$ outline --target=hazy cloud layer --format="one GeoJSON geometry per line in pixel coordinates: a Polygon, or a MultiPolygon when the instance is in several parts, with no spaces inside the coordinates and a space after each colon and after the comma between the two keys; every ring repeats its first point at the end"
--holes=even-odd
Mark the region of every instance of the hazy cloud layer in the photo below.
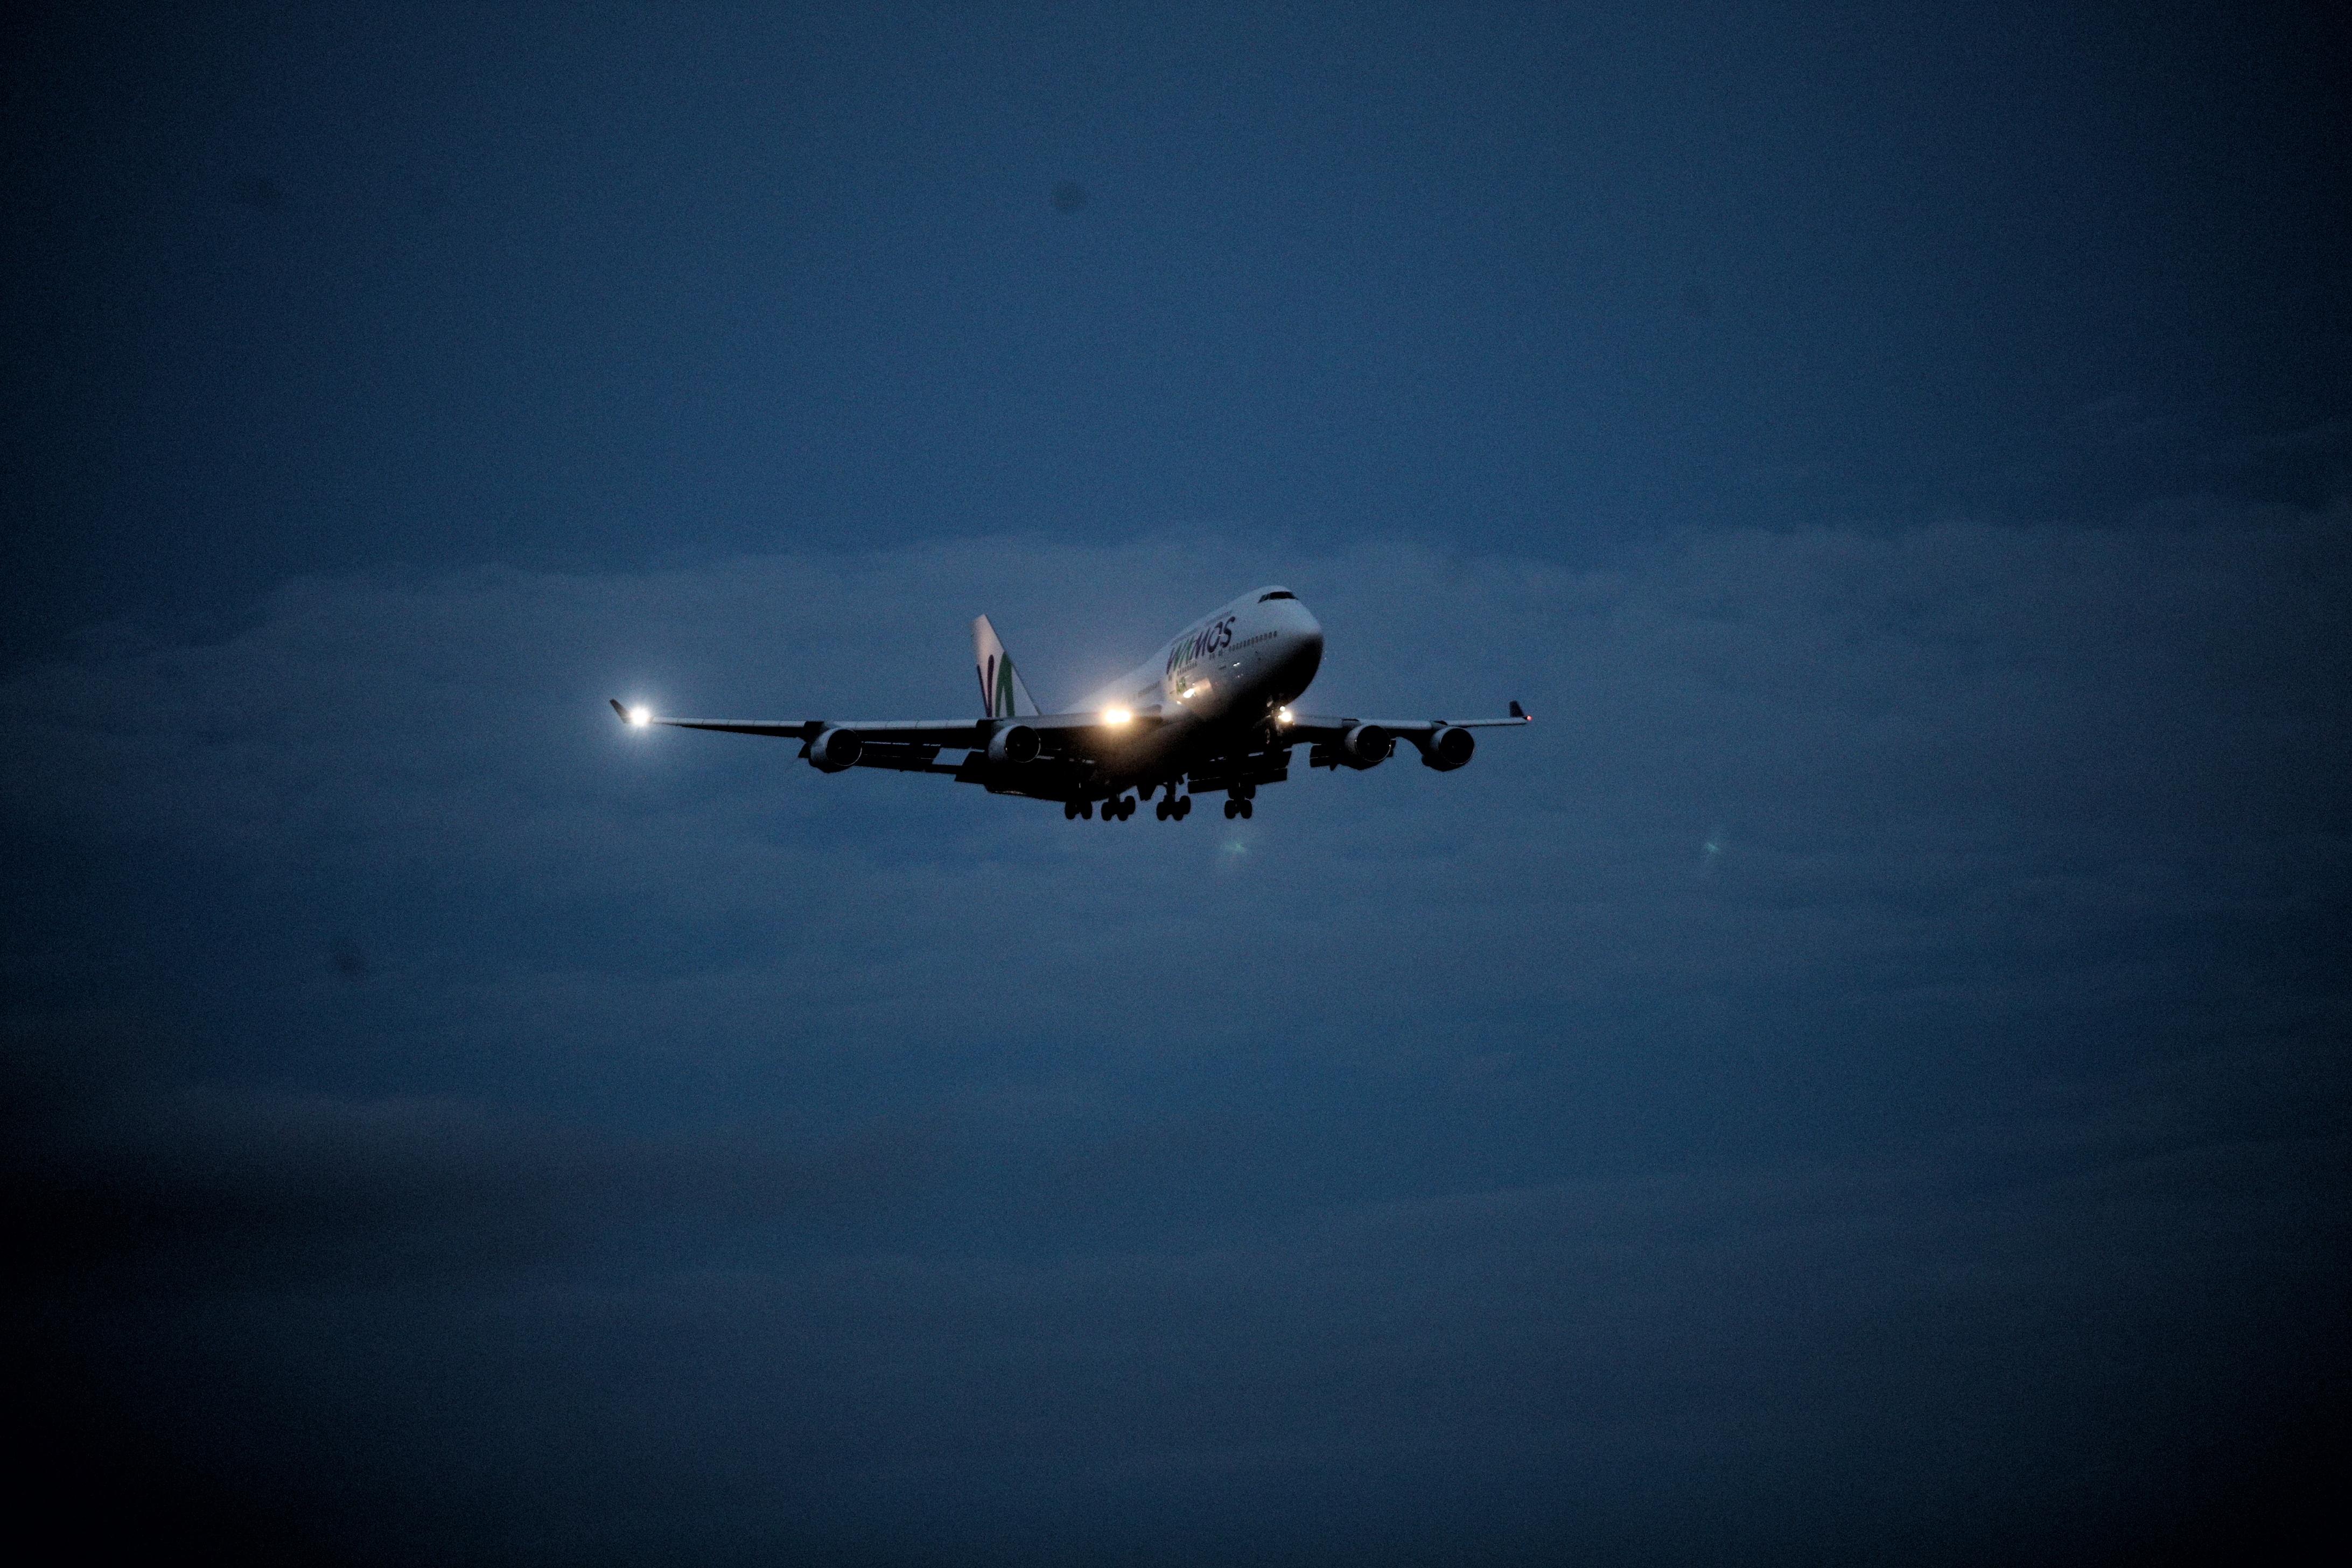
{"type": "Polygon", "coordinates": [[[827,1544],[847,1552],[1154,1559],[1583,1542],[1607,1556],[1973,1557],[2019,1537],[2107,1549],[2245,1486],[2342,1373],[2346,994],[2328,959],[2346,900],[2347,523],[2341,510],[2159,518],[2137,531],[1993,528],[1690,533],[1594,573],[1392,545],[1323,556],[1182,542],[1094,550],[1014,540],[650,574],[361,576],[290,584],[244,632],[203,647],[105,638],[6,685],[17,742],[0,784],[48,894],[7,930],[19,1173],[47,1300],[113,1380],[172,1392],[159,1440],[354,1546],[530,1561],[827,1544]],[[1406,763],[1269,790],[1251,824],[1084,823],[933,780],[814,774],[777,743],[618,728],[606,695],[732,715],[935,716],[970,710],[968,617],[991,613],[1049,704],[1133,660],[1164,627],[1259,579],[1297,588],[1330,634],[1318,711],[1538,711],[1445,778],[1406,763]]]}

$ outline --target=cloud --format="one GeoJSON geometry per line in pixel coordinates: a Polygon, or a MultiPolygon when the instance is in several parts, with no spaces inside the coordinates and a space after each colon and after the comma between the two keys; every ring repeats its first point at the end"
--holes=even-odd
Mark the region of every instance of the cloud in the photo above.
{"type": "Polygon", "coordinates": [[[2347,528],[2341,513],[2176,514],[2137,531],[1945,525],[1897,531],[1700,532],[1590,572],[1391,544],[1288,561],[1187,542],[1093,549],[1003,540],[642,574],[320,578],[289,584],[244,633],[206,646],[105,645],[6,683],[18,741],[0,795],[63,889],[8,951],[22,996],[71,1007],[94,989],[218,999],[247,1039],[200,1047],[234,1075],[296,1052],[303,1082],[355,1100],[458,1094],[637,1131],[747,1121],[828,1141],[887,1114],[988,1106],[1083,1121],[1181,1085],[1184,1110],[1439,1085],[1440,1101],[1539,1136],[1522,1106],[1559,1103],[1580,1148],[1658,1152],[1692,1136],[1769,1137],[1740,1100],[1808,1097],[1814,1134],[1931,1115],[1935,1103],[2201,1047],[2220,1026],[2291,1033],[2336,996],[2323,953],[2345,897],[2347,528]],[[1247,825],[1087,824],[929,778],[814,775],[782,743],[621,729],[606,695],[714,712],[921,716],[969,708],[968,616],[991,612],[1045,695],[1082,691],[1138,655],[1139,640],[1254,579],[1290,581],[1325,619],[1331,643],[1314,705],[1341,711],[1475,712],[1524,698],[1538,724],[1487,738],[1470,770],[1297,777],[1247,825]],[[347,948],[366,954],[364,985],[318,962],[347,948]]]}
{"type": "Polygon", "coordinates": [[[194,1081],[168,1072],[166,1054],[118,1019],[16,1019],[9,1032],[0,1100],[7,1114],[12,1247],[26,1282],[65,1290],[135,1273],[194,1279],[197,1287],[359,1288],[526,1269],[630,1240],[662,1226],[790,1224],[835,1214],[903,1189],[929,1162],[919,1134],[883,1129],[855,1143],[793,1151],[720,1131],[665,1138],[625,1138],[520,1121],[457,1097],[371,1099],[194,1081]]]}
{"type": "MultiPolygon", "coordinates": [[[[936,1138],[920,1183],[904,1182],[903,1146],[793,1161],[756,1146],[612,1142],[507,1126],[466,1104],[345,1103],[217,1089],[125,1095],[82,1037],[47,1042],[88,1080],[48,1098],[37,1139],[10,1142],[17,1214],[135,1215],[91,1241],[63,1296],[113,1365],[170,1413],[150,1419],[251,1495],[286,1498],[398,1560],[455,1552],[519,1561],[666,1549],[698,1557],[769,1548],[1022,1556],[1037,1542],[1103,1542],[1169,1562],[1238,1542],[1317,1560],[1482,1540],[1616,1542],[1618,1552],[1874,1559],[1891,1543],[1935,1561],[1975,1561],[2028,1521],[2103,1540],[2168,1523],[2214,1485],[2196,1430],[2304,1432],[2342,1363],[2341,1301],[2345,1128],[2260,1131],[2223,1109],[2251,1064],[2211,1059],[2072,1095],[1885,1162],[1723,1165],[1384,1199],[1346,1195],[1276,1217],[1229,1214],[1206,1236],[1042,1250],[990,1240],[992,1205],[945,1246],[876,1221],[877,1213],[997,1179],[1031,1152],[977,1115],[936,1138]],[[1851,1552],[1809,1534],[1819,1510],[1843,1520],[1851,1552]],[[320,1436],[290,1452],[264,1435],[291,1429],[320,1436]],[[857,1224],[824,1226],[847,1190],[857,1224]]],[[[1041,1161],[1020,1178],[1049,1206],[1107,1177],[1148,1202],[1181,1184],[1182,1170],[1103,1144],[1088,1171],[1041,1161]]]]}
{"type": "MultiPolygon", "coordinates": [[[[2283,513],[2144,533],[1941,526],[1882,537],[1852,531],[1697,533],[1614,570],[1586,572],[1389,546],[1284,564],[1332,628],[1318,705],[1455,711],[1524,695],[1547,721],[1534,735],[1490,737],[1477,773],[1541,792],[1454,789],[1448,807],[1482,828],[1533,805],[1544,849],[1563,837],[1559,817],[1659,794],[1671,810],[1697,796],[1842,818],[1819,826],[1877,832],[1884,815],[2017,814],[2076,828],[2167,810],[2275,809],[2310,760],[2337,743],[2323,698],[2347,671],[2330,606],[2346,570],[2343,519],[2283,513]]],[[[922,781],[824,781],[785,765],[790,749],[730,740],[617,735],[599,700],[617,690],[678,707],[806,713],[963,712],[970,705],[964,622],[990,607],[1039,680],[1066,698],[1132,660],[1158,629],[1236,586],[1235,550],[1218,545],[1097,550],[992,541],[853,556],[769,557],[687,572],[590,577],[495,572],[437,579],[310,579],[281,590],[254,630],[210,647],[155,647],[55,666],[14,679],[6,693],[38,765],[9,770],[11,808],[215,849],[456,860],[488,854],[549,877],[571,833],[632,809],[719,812],[735,853],[751,816],[801,826],[878,799],[929,806],[922,833],[897,837],[919,858],[1076,841],[1056,820],[922,781]],[[682,772],[706,786],[704,801],[647,800],[647,781],[682,772]]],[[[1410,769],[1363,778],[1350,816],[1422,804],[1410,769]]]]}
{"type": "Polygon", "coordinates": [[[2098,963],[2130,963],[2113,933],[2273,909],[2282,865],[2340,865],[2347,650],[2334,620],[2347,573],[2343,518],[2277,512],[2136,532],[1947,526],[1898,532],[1699,533],[1605,571],[1443,555],[1404,544],[1240,567],[1249,550],[1150,544],[1104,551],[1002,540],[849,556],[772,557],[662,574],[312,579],[289,585],[253,628],[220,644],[121,651],[24,674],[5,690],[21,747],[2,784],[12,817],[67,839],[143,846],[279,903],[316,900],[303,975],[268,982],[296,1006],[327,942],[357,943],[385,990],[421,999],[412,1026],[507,1040],[673,1033],[688,1052],[707,1026],[793,1035],[793,1049],[924,1035],[950,994],[961,1013],[1066,1037],[1087,1017],[1133,1013],[1131,973],[1110,954],[1178,954],[1220,975],[1237,1012],[1287,1034],[1451,997],[1479,1017],[1496,997],[1572,1007],[1660,983],[1703,994],[1826,962],[1879,994],[1996,951],[2013,984],[2082,984],[2098,963]],[[620,731],[602,703],[612,693],[723,713],[928,715],[969,708],[965,622],[989,609],[1041,687],[1067,697],[1132,660],[1149,634],[1259,575],[1293,581],[1328,622],[1331,649],[1313,701],[1343,710],[1482,711],[1520,696],[1540,717],[1532,731],[1490,736],[1470,771],[1443,779],[1405,764],[1278,790],[1246,835],[1194,823],[1083,831],[1049,810],[923,779],[815,776],[779,743],[620,731]],[[1687,871],[1718,829],[1730,847],[1706,879],[1687,871]]]}
{"type": "Polygon", "coordinates": [[[1591,571],[1391,543],[1309,557],[1190,541],[1091,550],[1017,539],[644,573],[331,577],[291,583],[235,637],[163,646],[121,630],[4,688],[18,739],[0,782],[44,893],[0,931],[12,988],[13,1146],[33,1255],[109,1384],[249,1496],[304,1496],[319,1519],[371,1521],[395,1557],[835,1550],[847,1556],[1407,1552],[1469,1540],[1542,1557],[1570,1537],[1606,1556],[1984,1557],[2023,1537],[2109,1546],[2223,1496],[2261,1432],[2307,1433],[2339,1368],[2345,1094],[2340,1051],[2348,542],[2342,511],[2174,512],[2135,531],[1985,527],[1696,532],[1591,571]],[[1470,770],[1297,778],[1244,825],[1087,824],[930,779],[814,775],[782,744],[622,730],[606,696],[732,714],[926,716],[969,710],[968,618],[988,611],[1045,699],[1087,689],[1206,603],[1277,579],[1315,606],[1331,637],[1318,709],[1415,713],[1532,707],[1533,729],[1487,738],[1470,770]]]}

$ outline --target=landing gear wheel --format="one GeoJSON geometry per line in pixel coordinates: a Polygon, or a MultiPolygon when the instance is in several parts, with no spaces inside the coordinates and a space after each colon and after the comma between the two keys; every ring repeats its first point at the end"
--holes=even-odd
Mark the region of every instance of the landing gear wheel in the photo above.
{"type": "Polygon", "coordinates": [[[1156,818],[1164,822],[1170,819],[1171,815],[1171,810],[1169,803],[1164,799],[1155,804],[1154,810],[1156,818]]]}
{"type": "Polygon", "coordinates": [[[1234,818],[1238,815],[1239,802],[1229,798],[1223,805],[1223,815],[1229,820],[1234,818]]]}
{"type": "Polygon", "coordinates": [[[1092,801],[1083,801],[1077,804],[1076,813],[1079,817],[1087,819],[1092,819],[1094,813],[1092,801]]]}
{"type": "Polygon", "coordinates": [[[1188,817],[1192,808],[1192,798],[1188,795],[1179,798],[1174,814],[1179,820],[1188,817]]]}
{"type": "Polygon", "coordinates": [[[1244,819],[1254,816],[1254,802],[1246,798],[1238,803],[1238,815],[1244,819]]]}
{"type": "Polygon", "coordinates": [[[1066,821],[1076,819],[1077,813],[1077,805],[1076,802],[1065,801],[1063,809],[1066,821]]]}

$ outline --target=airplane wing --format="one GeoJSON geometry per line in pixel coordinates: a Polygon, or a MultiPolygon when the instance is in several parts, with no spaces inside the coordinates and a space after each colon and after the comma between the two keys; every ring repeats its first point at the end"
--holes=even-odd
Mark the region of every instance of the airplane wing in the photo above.
{"type": "Polygon", "coordinates": [[[984,721],[919,721],[831,722],[826,721],[731,720],[682,718],[656,714],[647,710],[625,708],[616,698],[611,705],[624,722],[635,726],[677,727],[807,742],[827,728],[856,731],[862,739],[947,746],[985,746],[992,725],[984,721]]]}
{"type": "Polygon", "coordinates": [[[1476,719],[1426,719],[1406,720],[1347,718],[1296,714],[1277,732],[1291,740],[1318,742],[1336,742],[1359,726],[1371,725],[1395,737],[1429,736],[1442,730],[1517,726],[1534,722],[1532,718],[1516,700],[1509,703],[1509,717],[1476,719]]]}
{"type": "Polygon", "coordinates": [[[1158,727],[1164,721],[1159,711],[1137,710],[1115,721],[1099,712],[1029,715],[1015,719],[885,721],[857,721],[691,719],[656,714],[647,710],[626,708],[615,698],[610,704],[625,724],[640,727],[673,727],[809,742],[824,731],[836,730],[855,733],[863,743],[854,765],[907,771],[957,773],[960,768],[935,761],[940,749],[984,750],[995,731],[1018,725],[1040,732],[1045,752],[1085,754],[1097,731],[1105,739],[1158,727]]]}

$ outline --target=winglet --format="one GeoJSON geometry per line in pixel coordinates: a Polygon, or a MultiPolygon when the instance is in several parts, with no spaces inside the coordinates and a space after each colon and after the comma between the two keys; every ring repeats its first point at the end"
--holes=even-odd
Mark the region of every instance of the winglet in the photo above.
{"type": "Polygon", "coordinates": [[[612,708],[625,723],[629,722],[629,714],[617,699],[610,700],[612,708]]]}
{"type": "Polygon", "coordinates": [[[1509,701],[1508,709],[1510,717],[1527,722],[1533,722],[1533,716],[1528,713],[1517,700],[1509,701]]]}

